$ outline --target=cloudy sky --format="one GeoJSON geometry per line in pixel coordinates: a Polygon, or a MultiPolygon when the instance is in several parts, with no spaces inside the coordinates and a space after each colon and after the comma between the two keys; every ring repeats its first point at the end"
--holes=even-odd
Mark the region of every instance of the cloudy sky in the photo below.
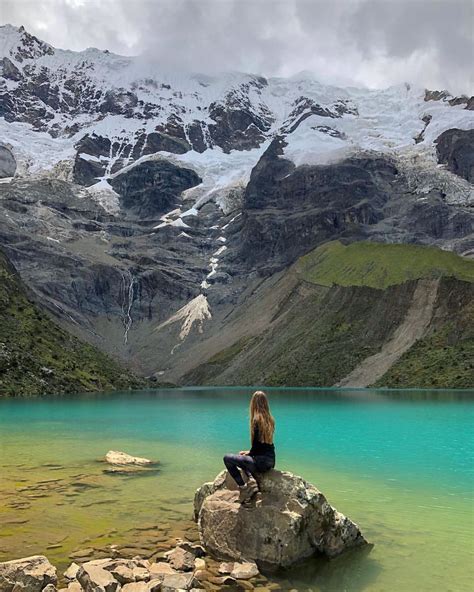
{"type": "Polygon", "coordinates": [[[92,46],[127,55],[140,54],[168,67],[210,73],[226,70],[236,70],[273,76],[290,75],[305,70],[312,71],[322,82],[382,87],[407,81],[430,88],[447,88],[454,93],[474,93],[474,4],[473,0],[0,0],[0,17],[3,22],[21,26],[57,47],[79,50],[92,46]]]}

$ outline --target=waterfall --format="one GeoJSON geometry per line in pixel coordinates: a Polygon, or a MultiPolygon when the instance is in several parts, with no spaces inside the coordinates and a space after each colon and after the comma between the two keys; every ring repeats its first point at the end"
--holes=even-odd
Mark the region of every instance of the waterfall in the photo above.
{"type": "Polygon", "coordinates": [[[122,313],[124,328],[124,345],[128,345],[128,334],[133,321],[131,314],[132,309],[135,298],[135,287],[138,283],[136,279],[128,269],[126,273],[122,273],[122,291],[123,295],[122,308],[122,313]]]}

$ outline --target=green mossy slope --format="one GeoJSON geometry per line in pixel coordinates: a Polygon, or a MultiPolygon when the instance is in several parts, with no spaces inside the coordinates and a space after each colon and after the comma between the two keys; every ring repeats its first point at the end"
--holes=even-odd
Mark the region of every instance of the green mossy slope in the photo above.
{"type": "Polygon", "coordinates": [[[411,280],[422,278],[453,277],[462,280],[474,282],[474,262],[449,251],[419,245],[378,243],[362,241],[344,245],[338,241],[326,243],[301,258],[296,265],[297,273],[306,281],[326,286],[335,284],[343,286],[365,286],[382,289],[411,280]]]}
{"type": "Polygon", "coordinates": [[[144,382],[119,366],[115,361],[95,348],[80,341],[58,326],[29,299],[24,287],[14,269],[4,255],[0,252],[0,396],[32,396],[50,393],[54,394],[144,387],[144,382]]]}

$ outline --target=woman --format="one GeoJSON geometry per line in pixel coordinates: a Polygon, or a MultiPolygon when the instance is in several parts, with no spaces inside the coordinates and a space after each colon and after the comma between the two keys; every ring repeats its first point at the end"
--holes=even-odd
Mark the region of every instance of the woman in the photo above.
{"type": "Polygon", "coordinates": [[[251,451],[241,451],[239,455],[227,453],[224,457],[224,464],[240,489],[240,494],[239,498],[241,503],[247,503],[259,490],[258,485],[255,479],[257,473],[266,472],[275,466],[275,451],[273,441],[275,422],[271,414],[267,397],[263,391],[257,391],[253,394],[250,404],[250,429],[251,451]],[[244,471],[248,478],[247,483],[244,482],[240,469],[244,471]]]}

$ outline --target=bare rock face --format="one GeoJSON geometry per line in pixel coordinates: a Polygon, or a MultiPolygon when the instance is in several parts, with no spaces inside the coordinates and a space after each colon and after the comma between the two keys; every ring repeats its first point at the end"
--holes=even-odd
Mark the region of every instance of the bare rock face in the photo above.
{"type": "Polygon", "coordinates": [[[357,525],[330,505],[323,494],[314,486],[292,473],[273,470],[260,476],[259,482],[261,493],[251,507],[242,507],[238,502],[238,493],[224,472],[218,475],[213,483],[207,483],[197,490],[195,497],[195,515],[197,519],[202,543],[208,553],[219,560],[254,561],[262,568],[286,567],[317,554],[322,554],[330,558],[337,556],[350,548],[368,544],[357,525]]]}
{"type": "Polygon", "coordinates": [[[0,588],[1,592],[34,592],[53,591],[57,582],[56,569],[44,556],[38,555],[6,562],[0,564],[0,588]]]}
{"type": "Polygon", "coordinates": [[[140,163],[128,171],[122,172],[112,179],[111,184],[113,188],[121,197],[121,203],[123,207],[141,218],[155,215],[171,209],[178,200],[182,192],[201,183],[201,179],[194,170],[176,166],[168,161],[162,160],[160,161],[149,161],[140,163]]]}
{"type": "Polygon", "coordinates": [[[436,140],[436,147],[439,163],[445,164],[450,171],[474,184],[474,130],[449,129],[442,133],[436,140]]]}
{"type": "Polygon", "coordinates": [[[16,161],[12,153],[6,146],[0,145],[0,178],[4,178],[13,177],[17,168],[16,161]]]}

